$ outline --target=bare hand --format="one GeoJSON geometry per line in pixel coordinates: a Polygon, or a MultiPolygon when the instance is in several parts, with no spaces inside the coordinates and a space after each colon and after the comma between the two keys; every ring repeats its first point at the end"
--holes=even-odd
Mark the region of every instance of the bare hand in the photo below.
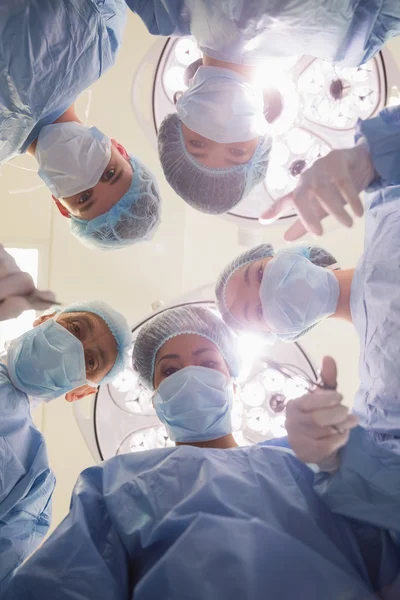
{"type": "Polygon", "coordinates": [[[316,161],[308,170],[303,173],[295,190],[277,201],[272,208],[261,215],[260,222],[264,224],[274,221],[284,214],[289,210],[295,210],[300,218],[286,231],[284,238],[288,241],[293,241],[301,237],[308,232],[321,237],[323,230],[321,221],[329,214],[334,216],[342,224],[347,227],[352,227],[353,219],[345,209],[345,205],[349,204],[355,216],[359,217],[363,216],[363,207],[359,193],[366,188],[377,175],[374,168],[368,149],[364,143],[349,149],[333,150],[326,156],[316,161]]]}

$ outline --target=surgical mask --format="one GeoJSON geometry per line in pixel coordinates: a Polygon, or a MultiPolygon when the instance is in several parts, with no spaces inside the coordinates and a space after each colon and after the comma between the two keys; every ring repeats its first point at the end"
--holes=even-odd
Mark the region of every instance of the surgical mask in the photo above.
{"type": "Polygon", "coordinates": [[[50,401],[74,389],[86,384],[95,385],[86,379],[86,369],[83,345],[74,335],[53,319],[48,319],[43,323],[6,344],[7,356],[7,365],[11,381],[15,387],[33,398],[45,401],[50,401]]]}
{"type": "Polygon", "coordinates": [[[188,128],[205,137],[216,142],[223,143],[245,142],[260,136],[264,136],[267,130],[267,123],[264,116],[264,105],[262,91],[249,83],[244,77],[232,70],[218,67],[200,67],[190,82],[189,87],[180,97],[176,104],[177,111],[181,120],[188,128]]]}
{"type": "Polygon", "coordinates": [[[38,174],[55,197],[60,198],[69,197],[91,188],[98,183],[111,158],[111,140],[95,127],[89,128],[82,124],[75,122],[67,122],[63,123],[57,123],[43,127],[39,135],[35,152],[39,165],[38,174]]]}
{"type": "Polygon", "coordinates": [[[273,333],[284,339],[289,333],[291,337],[300,333],[336,311],[340,289],[338,281],[332,272],[326,268],[317,266],[300,254],[288,253],[280,253],[265,266],[259,292],[264,320],[273,333]]]}
{"type": "Polygon", "coordinates": [[[216,370],[199,366],[189,366],[174,373],[162,382],[153,398],[154,407],[159,418],[166,427],[170,439],[179,442],[196,442],[217,439],[232,432],[231,417],[231,412],[233,400],[233,383],[222,373],[216,370]]]}

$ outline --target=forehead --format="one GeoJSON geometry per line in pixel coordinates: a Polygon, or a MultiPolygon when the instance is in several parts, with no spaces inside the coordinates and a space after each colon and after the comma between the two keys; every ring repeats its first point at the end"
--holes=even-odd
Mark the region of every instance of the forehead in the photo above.
{"type": "Polygon", "coordinates": [[[158,351],[156,355],[156,362],[166,354],[176,354],[183,358],[192,355],[192,353],[201,348],[206,349],[220,353],[218,347],[208,339],[198,334],[181,334],[170,339],[165,342],[158,351]]]}

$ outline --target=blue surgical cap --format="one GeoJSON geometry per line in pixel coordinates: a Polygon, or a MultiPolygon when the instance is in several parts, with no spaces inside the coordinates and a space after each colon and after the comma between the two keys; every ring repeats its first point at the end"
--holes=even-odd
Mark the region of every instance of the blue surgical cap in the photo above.
{"type": "MultiPolygon", "coordinates": [[[[242,253],[228,264],[221,273],[217,281],[215,289],[216,299],[218,308],[225,322],[231,327],[236,330],[243,329],[244,324],[235,318],[228,308],[226,301],[226,290],[228,282],[234,273],[240,268],[255,261],[275,256],[275,252],[272,244],[261,244],[242,253]]],[[[315,246],[300,246],[293,245],[280,250],[276,253],[288,253],[299,254],[310,260],[314,264],[321,267],[340,268],[336,260],[329,252],[322,248],[315,246]]],[[[306,333],[311,327],[293,337],[283,334],[276,334],[278,338],[284,341],[293,341],[306,333]]]]}
{"type": "Polygon", "coordinates": [[[137,242],[151,239],[160,223],[161,201],[154,175],[135,156],[129,155],[133,173],[132,181],[129,189],[115,205],[107,212],[89,221],[78,218],[71,215],[70,224],[71,232],[87,246],[94,249],[109,250],[121,248],[131,245],[137,242]]]}
{"type": "Polygon", "coordinates": [[[238,350],[235,336],[217,314],[208,308],[196,304],[169,309],[151,319],[140,331],[134,343],[133,352],[133,367],[138,373],[143,383],[150,389],[154,390],[154,371],[156,355],[160,348],[171,338],[184,334],[193,334],[201,336],[209,340],[215,344],[226,362],[232,378],[238,376],[240,365],[238,350]]]}
{"type": "Polygon", "coordinates": [[[86,312],[95,314],[101,318],[106,324],[115,339],[117,346],[117,357],[113,367],[109,372],[99,383],[104,384],[112,381],[126,366],[126,360],[127,352],[131,344],[131,331],[125,318],[122,314],[118,312],[103,301],[90,301],[84,302],[74,303],[62,309],[59,313],[67,313],[86,312]]]}
{"type": "Polygon", "coordinates": [[[265,178],[267,170],[271,145],[271,139],[267,136],[260,137],[259,141],[253,156],[246,164],[234,166],[229,168],[210,168],[199,163],[187,150],[183,138],[181,122],[177,114],[170,114],[162,121],[158,135],[158,148],[160,161],[167,181],[179,196],[195,209],[210,214],[221,214],[230,210],[252,190],[254,186],[261,182],[265,178]]]}

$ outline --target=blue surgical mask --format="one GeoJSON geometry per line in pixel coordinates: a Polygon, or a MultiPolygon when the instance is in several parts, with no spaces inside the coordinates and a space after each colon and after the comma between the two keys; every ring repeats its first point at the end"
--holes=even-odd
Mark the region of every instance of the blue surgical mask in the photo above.
{"type": "Polygon", "coordinates": [[[170,439],[179,442],[192,442],[207,441],[219,438],[232,432],[231,417],[231,412],[233,400],[233,383],[222,373],[216,370],[199,366],[189,366],[174,373],[161,383],[153,398],[154,407],[159,418],[166,427],[170,439]]]}
{"type": "Polygon", "coordinates": [[[326,268],[317,266],[300,254],[288,253],[280,253],[265,266],[264,272],[259,291],[264,320],[272,332],[282,339],[297,335],[336,311],[340,289],[338,281],[332,272],[326,268]]]}
{"type": "Polygon", "coordinates": [[[232,70],[218,67],[200,67],[190,82],[189,87],[179,98],[176,105],[177,111],[181,120],[188,128],[205,137],[216,142],[223,143],[244,142],[265,135],[267,130],[267,123],[264,116],[264,105],[262,91],[249,83],[244,77],[232,70]]]}
{"type": "Polygon", "coordinates": [[[55,197],[60,198],[69,197],[91,188],[98,183],[111,158],[111,140],[95,127],[90,128],[77,122],[57,123],[43,127],[38,137],[35,155],[39,165],[38,174],[55,197]]]}
{"type": "Polygon", "coordinates": [[[15,387],[32,397],[38,397],[45,401],[50,401],[72,390],[88,383],[86,376],[86,369],[83,345],[74,335],[53,319],[49,319],[7,344],[7,365],[11,381],[15,387]]]}

